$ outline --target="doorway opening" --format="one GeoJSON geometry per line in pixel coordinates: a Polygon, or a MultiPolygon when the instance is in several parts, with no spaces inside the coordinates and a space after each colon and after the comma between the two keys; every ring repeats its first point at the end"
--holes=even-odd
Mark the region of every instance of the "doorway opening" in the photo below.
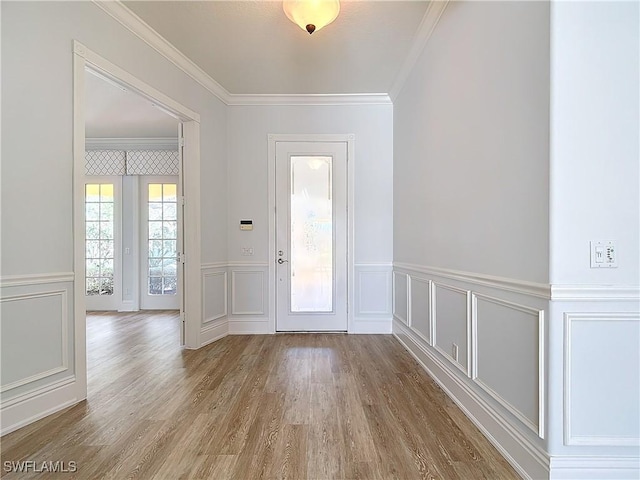
{"type": "Polygon", "coordinates": [[[82,399],[87,397],[87,368],[86,359],[87,337],[86,307],[104,310],[175,309],[180,340],[188,348],[199,348],[201,315],[200,255],[199,115],[91,51],[78,42],[74,42],[74,271],[75,277],[74,300],[75,336],[74,348],[76,372],[77,398],[82,399]],[[139,137],[129,139],[124,146],[102,145],[102,151],[119,150],[125,159],[105,162],[111,167],[121,165],[122,171],[98,171],[99,175],[89,175],[86,151],[89,126],[86,121],[88,112],[87,77],[98,77],[122,92],[126,91],[147,102],[147,106],[171,118],[175,133],[173,171],[166,172],[167,162],[159,162],[152,145],[136,149],[127,147],[146,142],[139,137]],[[187,254],[192,263],[186,262],[187,254]]]}

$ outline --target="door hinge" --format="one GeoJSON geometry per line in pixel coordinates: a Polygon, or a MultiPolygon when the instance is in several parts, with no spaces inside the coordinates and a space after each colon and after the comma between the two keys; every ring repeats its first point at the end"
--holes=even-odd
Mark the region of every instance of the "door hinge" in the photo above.
{"type": "Polygon", "coordinates": [[[178,252],[178,259],[180,263],[185,264],[186,262],[186,254],[184,252],[180,252],[179,254],[178,252]]]}
{"type": "Polygon", "coordinates": [[[183,147],[185,146],[185,142],[184,137],[180,137],[179,140],[179,147],[183,147]]]}
{"type": "Polygon", "coordinates": [[[185,197],[183,196],[181,196],[180,199],[181,206],[184,206],[185,204],[185,197]]]}

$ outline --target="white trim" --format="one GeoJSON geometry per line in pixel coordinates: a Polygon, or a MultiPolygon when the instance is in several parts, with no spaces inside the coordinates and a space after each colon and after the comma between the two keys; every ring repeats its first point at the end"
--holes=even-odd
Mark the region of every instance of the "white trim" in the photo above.
{"type": "Polygon", "coordinates": [[[233,261],[235,262],[230,262],[226,265],[230,268],[237,267],[247,267],[262,268],[267,267],[269,266],[268,262],[253,262],[233,261]]]}
{"type": "Polygon", "coordinates": [[[122,25],[182,71],[226,104],[231,96],[229,92],[169,42],[138,16],[119,1],[98,1],[94,0],[94,4],[110,15],[122,25]]]}
{"type": "Polygon", "coordinates": [[[228,321],[225,317],[225,319],[212,322],[206,325],[201,328],[201,347],[207,345],[223,338],[228,335],[228,321]]]}
{"type": "Polygon", "coordinates": [[[548,478],[548,457],[542,448],[534,443],[514,425],[498,412],[483,398],[441,360],[435,355],[416,338],[410,329],[398,321],[394,321],[393,328],[393,335],[473,423],[523,478],[528,479],[548,478]],[[509,443],[502,444],[495,436],[508,436],[509,443]]]}
{"type": "Polygon", "coordinates": [[[18,275],[7,275],[0,277],[0,288],[6,288],[22,286],[29,286],[42,284],[65,283],[74,281],[75,276],[73,272],[59,272],[55,273],[47,273],[18,275]]]}
{"type": "Polygon", "coordinates": [[[431,276],[435,276],[489,287],[545,299],[550,299],[550,285],[539,283],[483,274],[461,271],[445,268],[394,262],[394,269],[406,270],[431,276]]]}
{"type": "Polygon", "coordinates": [[[270,319],[262,317],[254,318],[248,317],[250,318],[233,318],[229,319],[228,328],[229,326],[228,335],[254,335],[271,334],[275,333],[270,330],[270,319]]]}
{"type": "Polygon", "coordinates": [[[550,456],[550,477],[554,479],[596,480],[609,479],[621,479],[637,480],[640,476],[640,459],[636,456],[606,456],[583,455],[579,456],[550,456]]]}
{"type": "Polygon", "coordinates": [[[217,315],[210,318],[204,318],[204,313],[206,312],[205,305],[206,299],[203,293],[202,298],[203,326],[227,316],[228,312],[228,277],[226,271],[219,271],[217,272],[208,272],[202,274],[202,284],[204,288],[205,279],[208,277],[221,276],[223,277],[224,301],[223,312],[217,315]]]}
{"type": "Polygon", "coordinates": [[[448,0],[438,0],[429,2],[429,5],[415,35],[412,45],[404,61],[393,82],[389,95],[392,101],[396,100],[415,65],[428,42],[440,19],[448,4],[448,0]]]}
{"type": "Polygon", "coordinates": [[[351,332],[354,326],[355,289],[354,285],[355,273],[355,257],[354,253],[355,239],[355,195],[354,191],[355,185],[355,134],[268,134],[268,201],[269,223],[269,260],[268,265],[269,331],[274,334],[276,330],[276,271],[274,267],[276,263],[276,230],[275,217],[276,195],[275,186],[276,142],[341,142],[347,144],[347,332],[351,332]]]}
{"type": "Polygon", "coordinates": [[[230,94],[225,101],[226,104],[232,106],[239,106],[246,105],[253,106],[257,105],[280,106],[292,106],[301,105],[308,106],[331,105],[392,105],[392,101],[387,93],[375,93],[369,94],[363,93],[361,94],[252,94],[248,95],[230,94]]]}
{"type": "Polygon", "coordinates": [[[228,264],[225,262],[212,262],[210,263],[202,263],[201,266],[201,270],[218,269],[222,269],[227,268],[228,264]]]}
{"type": "Polygon", "coordinates": [[[38,298],[60,296],[61,298],[61,309],[60,313],[61,329],[61,365],[55,367],[48,370],[37,373],[25,378],[0,386],[0,394],[16,388],[57,374],[68,370],[69,365],[68,330],[69,319],[68,310],[68,299],[67,290],[55,290],[57,291],[40,292],[29,294],[9,296],[0,299],[0,303],[25,300],[38,298]]]}
{"type": "Polygon", "coordinates": [[[640,286],[636,285],[577,285],[553,284],[551,287],[551,300],[558,301],[640,301],[640,286]]]}
{"type": "Polygon", "coordinates": [[[473,356],[471,377],[474,382],[508,411],[541,438],[544,438],[544,430],[545,374],[544,365],[545,349],[544,334],[545,330],[544,311],[482,294],[471,293],[472,303],[471,311],[472,333],[472,346],[473,356]],[[477,337],[478,319],[477,299],[520,311],[536,318],[538,323],[538,401],[537,424],[533,421],[478,377],[478,361],[477,357],[478,349],[477,337]]]}
{"type": "Polygon", "coordinates": [[[359,318],[357,317],[353,319],[353,323],[348,333],[349,334],[392,334],[392,317],[378,319],[368,318],[359,318]]]}
{"type": "MultiPolygon", "coordinates": [[[[84,74],[84,67],[89,64],[92,70],[96,71],[118,84],[125,86],[129,90],[149,100],[166,113],[176,118],[181,121],[187,122],[191,121],[200,122],[200,115],[181,104],[150,85],[138,79],[138,78],[92,51],[75,39],[73,42],[73,51],[75,55],[85,60],[82,73],[84,74]]],[[[97,5],[121,5],[118,1],[112,2],[100,3],[97,5]]],[[[83,135],[82,139],[84,151],[85,136],[83,135]]],[[[82,113],[84,119],[84,110],[82,113]]]]}
{"type": "Polygon", "coordinates": [[[187,75],[214,95],[226,105],[391,105],[392,101],[387,93],[339,94],[300,94],[282,95],[260,94],[232,94],[133,12],[119,1],[102,1],[94,0],[95,4],[187,75]]]}
{"type": "Polygon", "coordinates": [[[232,270],[231,275],[231,315],[265,315],[264,300],[264,270],[232,270]],[[237,310],[235,296],[236,290],[236,274],[260,274],[261,285],[260,292],[260,298],[262,307],[261,310],[253,311],[241,311],[237,310]]]}
{"type": "Polygon", "coordinates": [[[472,334],[471,329],[471,291],[450,285],[432,281],[433,289],[433,295],[431,304],[433,305],[432,347],[442,355],[467,376],[471,378],[472,372],[472,343],[471,338],[472,334]],[[465,315],[466,337],[466,344],[467,355],[466,368],[456,360],[447,352],[437,344],[437,288],[439,287],[443,289],[452,291],[465,296],[465,315]]]}
{"type": "Polygon", "coordinates": [[[177,137],[164,137],[160,138],[85,138],[85,145],[87,150],[96,150],[100,149],[111,150],[125,150],[129,149],[140,150],[177,150],[178,146],[178,142],[177,137]]]}
{"type": "Polygon", "coordinates": [[[620,437],[598,436],[593,435],[587,436],[581,436],[573,435],[572,430],[571,412],[572,410],[572,384],[571,380],[572,368],[571,356],[572,346],[572,323],[579,321],[584,321],[589,322],[593,321],[612,322],[627,321],[640,322],[640,313],[603,312],[601,313],[569,313],[564,313],[564,396],[563,400],[564,404],[564,441],[565,445],[624,447],[635,447],[640,446],[640,437],[620,437]]]}
{"type": "Polygon", "coordinates": [[[75,385],[76,379],[73,375],[53,383],[25,393],[2,402],[0,419],[2,420],[0,435],[5,435],[58,411],[75,404],[81,400],[74,395],[78,390],[75,385]]]}

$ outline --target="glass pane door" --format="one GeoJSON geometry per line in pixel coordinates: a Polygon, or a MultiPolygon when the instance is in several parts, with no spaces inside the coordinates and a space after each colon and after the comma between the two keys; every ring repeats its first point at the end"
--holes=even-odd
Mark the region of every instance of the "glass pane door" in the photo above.
{"type": "Polygon", "coordinates": [[[332,158],[327,156],[291,156],[290,242],[290,251],[290,304],[292,313],[313,312],[333,312],[334,233],[332,203],[332,158]]]}

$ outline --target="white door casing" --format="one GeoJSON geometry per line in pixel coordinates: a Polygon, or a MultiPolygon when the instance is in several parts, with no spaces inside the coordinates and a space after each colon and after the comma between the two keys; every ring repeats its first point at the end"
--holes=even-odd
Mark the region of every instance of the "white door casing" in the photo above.
{"type": "Polygon", "coordinates": [[[275,217],[276,321],[276,331],[348,331],[347,288],[347,176],[348,153],[347,142],[277,142],[275,146],[275,194],[276,200],[275,217]]]}

